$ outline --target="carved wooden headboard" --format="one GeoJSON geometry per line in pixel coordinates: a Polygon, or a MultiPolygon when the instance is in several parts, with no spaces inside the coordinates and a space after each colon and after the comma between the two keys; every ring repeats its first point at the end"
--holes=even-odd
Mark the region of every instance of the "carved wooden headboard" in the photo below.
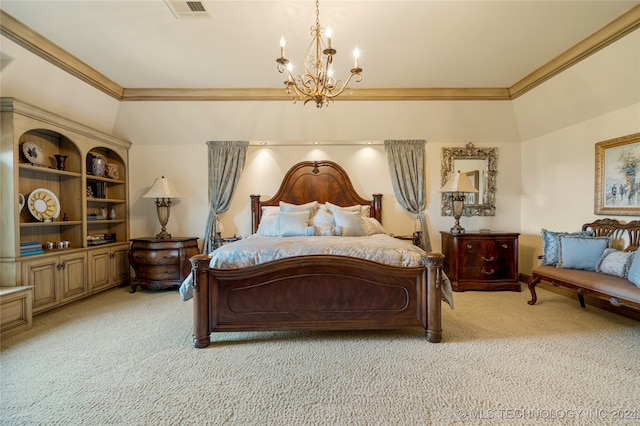
{"type": "Polygon", "coordinates": [[[357,204],[371,206],[371,216],[381,222],[382,208],[382,194],[372,194],[373,200],[364,199],[356,193],[349,177],[343,168],[334,162],[326,161],[306,161],[295,164],[286,174],[277,193],[270,199],[266,201],[260,201],[260,195],[251,195],[252,225],[252,232],[256,232],[261,218],[263,206],[278,206],[280,201],[295,204],[302,204],[313,201],[321,203],[329,202],[339,206],[349,206],[357,204]]]}

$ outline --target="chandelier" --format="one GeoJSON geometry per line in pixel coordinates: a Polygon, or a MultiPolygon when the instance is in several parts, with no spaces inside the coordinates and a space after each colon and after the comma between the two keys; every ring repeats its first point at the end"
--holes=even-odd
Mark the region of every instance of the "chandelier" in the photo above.
{"type": "Polygon", "coordinates": [[[287,69],[288,79],[284,82],[286,94],[294,94],[293,101],[299,100],[305,102],[314,101],[317,108],[321,108],[346,90],[353,77],[356,82],[361,82],[362,69],[358,64],[359,52],[356,46],[354,52],[355,62],[346,81],[336,79],[333,75],[333,58],[336,52],[331,43],[332,30],[321,28],[319,21],[319,0],[316,0],[316,24],[310,28],[312,39],[305,55],[304,62],[305,72],[301,75],[292,74],[293,68],[284,51],[285,41],[283,36],[280,41],[281,55],[276,61],[278,71],[283,74],[287,69]],[[326,34],[326,44],[322,34],[326,34]]]}

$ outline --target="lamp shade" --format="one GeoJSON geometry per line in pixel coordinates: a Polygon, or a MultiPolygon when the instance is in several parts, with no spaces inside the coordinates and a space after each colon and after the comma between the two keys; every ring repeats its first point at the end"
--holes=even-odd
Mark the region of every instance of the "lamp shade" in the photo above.
{"type": "Polygon", "coordinates": [[[470,181],[465,173],[458,172],[452,174],[444,186],[440,188],[439,192],[450,192],[473,193],[477,193],[478,191],[470,181]]]}
{"type": "Polygon", "coordinates": [[[156,178],[154,183],[152,187],[142,198],[180,198],[181,196],[179,192],[175,188],[163,175],[161,178],[156,178]]]}

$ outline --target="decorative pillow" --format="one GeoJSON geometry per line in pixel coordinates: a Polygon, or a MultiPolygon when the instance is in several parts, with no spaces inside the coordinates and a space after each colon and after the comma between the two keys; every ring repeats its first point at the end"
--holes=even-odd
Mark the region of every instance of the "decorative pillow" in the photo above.
{"type": "Polygon", "coordinates": [[[342,228],[333,226],[321,226],[319,227],[315,227],[315,235],[320,236],[341,236],[342,228]]]}
{"type": "Polygon", "coordinates": [[[558,263],[559,255],[559,236],[591,236],[594,234],[590,231],[584,231],[572,233],[564,232],[552,232],[542,228],[542,241],[543,257],[541,265],[555,265],[558,263]]]}
{"type": "Polygon", "coordinates": [[[366,236],[377,234],[386,234],[386,232],[382,226],[379,221],[374,218],[361,218],[361,222],[364,232],[366,236]]]}
{"type": "Polygon", "coordinates": [[[333,215],[323,208],[319,208],[316,212],[311,221],[311,224],[316,227],[334,227],[334,220],[333,215]]]}
{"type": "Polygon", "coordinates": [[[269,214],[267,215],[263,215],[257,230],[256,235],[265,236],[269,236],[273,237],[278,236],[278,214],[269,214]]]}
{"type": "Polygon", "coordinates": [[[307,226],[304,231],[304,236],[316,236],[316,234],[315,227],[311,226],[307,226]]]}
{"type": "Polygon", "coordinates": [[[640,288],[640,250],[636,250],[634,257],[633,255],[633,260],[629,269],[627,279],[640,288]]]}
{"type": "Polygon", "coordinates": [[[609,237],[589,237],[567,236],[560,236],[560,253],[557,268],[590,270],[595,271],[596,266],[605,249],[609,246],[609,237]]]}
{"type": "Polygon", "coordinates": [[[616,276],[621,278],[625,278],[628,276],[628,272],[634,257],[634,252],[626,252],[611,248],[604,249],[604,251],[596,266],[596,272],[604,273],[604,274],[616,276]]]}
{"type": "Polygon", "coordinates": [[[361,217],[359,211],[347,211],[335,210],[333,213],[336,226],[342,228],[341,236],[364,236],[365,234],[361,222],[361,217]]]}
{"type": "Polygon", "coordinates": [[[370,218],[371,216],[371,206],[367,205],[362,205],[361,208],[361,214],[363,218],[370,218]]]}
{"type": "Polygon", "coordinates": [[[284,237],[297,236],[301,236],[305,235],[305,230],[308,226],[309,210],[303,210],[301,211],[287,212],[281,211],[278,215],[278,236],[284,237]]]}

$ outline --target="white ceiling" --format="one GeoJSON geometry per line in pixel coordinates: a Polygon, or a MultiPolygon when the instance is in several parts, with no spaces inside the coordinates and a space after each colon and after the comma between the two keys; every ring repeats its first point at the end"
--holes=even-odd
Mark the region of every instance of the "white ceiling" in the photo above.
{"type": "MultiPolygon", "coordinates": [[[[360,66],[364,69],[362,82],[357,86],[364,88],[478,88],[509,87],[640,3],[640,0],[626,1],[613,0],[459,1],[373,1],[320,1],[320,24],[333,29],[333,46],[338,52],[334,65],[338,77],[346,75],[353,63],[351,53],[356,44],[361,52],[360,66]]],[[[287,57],[294,63],[299,64],[310,40],[309,29],[315,21],[314,1],[203,1],[212,18],[208,19],[177,19],[163,0],[110,0],[106,1],[84,0],[1,0],[0,8],[121,86],[127,88],[280,88],[284,79],[276,70],[276,58],[279,54],[279,38],[285,36],[287,57]]]]}

